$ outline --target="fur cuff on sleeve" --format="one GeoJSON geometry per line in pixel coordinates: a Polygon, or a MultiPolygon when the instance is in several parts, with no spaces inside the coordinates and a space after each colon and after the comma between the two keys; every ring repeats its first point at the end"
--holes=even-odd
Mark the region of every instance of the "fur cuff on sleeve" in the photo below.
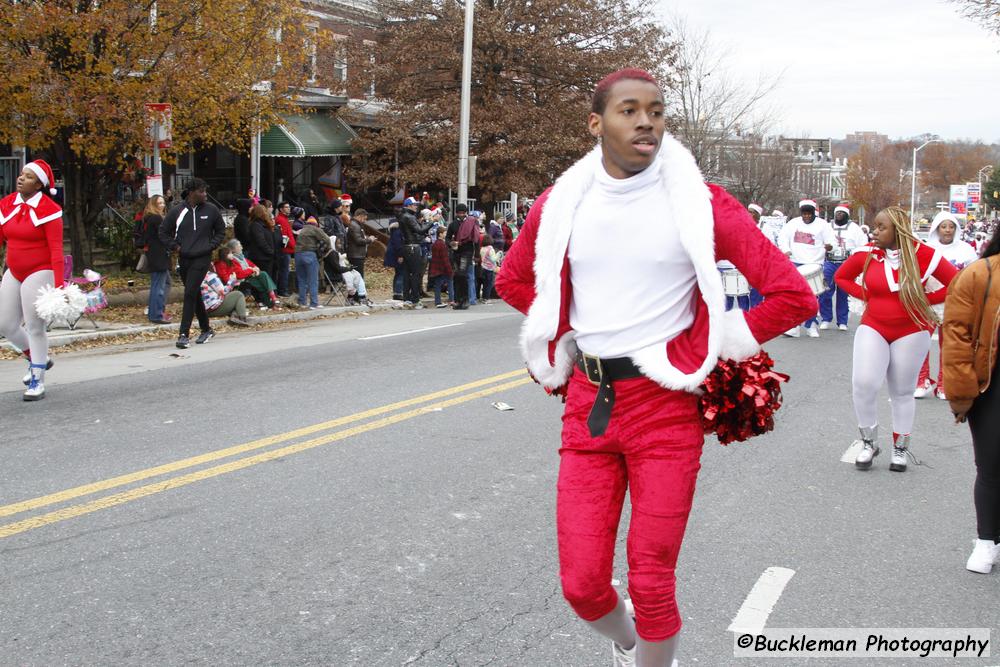
{"type": "Polygon", "coordinates": [[[744,312],[737,307],[725,313],[723,320],[723,334],[719,354],[720,358],[740,361],[750,357],[757,353],[761,346],[751,332],[745,318],[744,312]]]}

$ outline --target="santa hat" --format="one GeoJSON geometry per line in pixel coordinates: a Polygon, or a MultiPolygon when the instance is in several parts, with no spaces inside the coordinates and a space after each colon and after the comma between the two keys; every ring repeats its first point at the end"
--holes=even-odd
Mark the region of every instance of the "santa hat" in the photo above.
{"type": "Polygon", "coordinates": [[[774,209],[772,212],[772,216],[780,217],[784,217],[784,215],[782,211],[778,209],[774,209]]]}
{"type": "Polygon", "coordinates": [[[53,196],[57,194],[57,190],[52,186],[54,182],[54,177],[53,172],[49,164],[43,160],[39,159],[25,165],[25,168],[31,170],[48,190],[49,194],[53,196]]]}
{"type": "Polygon", "coordinates": [[[339,198],[342,205],[350,208],[353,202],[351,195],[344,193],[339,198]]]}
{"type": "Polygon", "coordinates": [[[748,210],[754,211],[758,213],[759,215],[763,215],[763,209],[760,205],[755,203],[748,204],[748,210]]]}
{"type": "Polygon", "coordinates": [[[845,213],[849,218],[850,214],[850,210],[848,206],[844,205],[839,205],[834,209],[834,213],[841,212],[845,213]]]}
{"type": "Polygon", "coordinates": [[[807,207],[810,207],[815,210],[818,208],[815,201],[811,199],[804,199],[799,202],[799,208],[800,210],[807,207]]]}

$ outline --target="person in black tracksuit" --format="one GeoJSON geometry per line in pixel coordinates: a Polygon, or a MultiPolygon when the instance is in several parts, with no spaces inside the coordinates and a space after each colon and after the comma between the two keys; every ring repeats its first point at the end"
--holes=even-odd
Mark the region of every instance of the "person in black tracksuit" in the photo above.
{"type": "Polygon", "coordinates": [[[201,285],[211,266],[212,253],[222,243],[225,233],[225,224],[220,212],[214,205],[207,203],[207,184],[201,179],[193,179],[188,188],[185,201],[168,212],[160,227],[159,234],[162,243],[171,251],[179,251],[179,271],[184,284],[184,300],[177,347],[182,349],[190,346],[189,335],[193,317],[197,315],[201,333],[195,343],[205,343],[214,335],[201,296],[201,285]]]}
{"type": "Polygon", "coordinates": [[[404,299],[415,307],[423,307],[420,303],[420,295],[422,287],[423,265],[423,257],[421,244],[431,228],[432,223],[418,221],[416,214],[420,204],[411,197],[406,199],[399,220],[403,244],[403,250],[404,264],[408,278],[407,291],[404,299]]]}

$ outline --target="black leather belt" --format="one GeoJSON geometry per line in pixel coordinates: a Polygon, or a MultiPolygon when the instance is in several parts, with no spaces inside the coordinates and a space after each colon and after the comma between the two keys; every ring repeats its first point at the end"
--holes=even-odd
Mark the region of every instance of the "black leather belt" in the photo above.
{"type": "Polygon", "coordinates": [[[629,357],[603,359],[577,351],[576,364],[584,373],[589,381],[599,388],[587,422],[591,437],[597,437],[603,435],[608,427],[615,401],[615,394],[612,382],[639,377],[644,375],[629,357]]]}

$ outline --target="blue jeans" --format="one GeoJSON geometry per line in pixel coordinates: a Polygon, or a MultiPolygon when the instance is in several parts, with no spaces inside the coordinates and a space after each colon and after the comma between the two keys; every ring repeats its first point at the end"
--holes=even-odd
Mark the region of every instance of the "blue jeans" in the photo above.
{"type": "Polygon", "coordinates": [[[309,305],[314,307],[318,305],[318,280],[319,264],[315,252],[311,251],[305,251],[295,253],[296,273],[298,292],[298,304],[304,306],[309,305]],[[308,305],[306,299],[308,293],[309,299],[308,305]]]}
{"type": "Polygon", "coordinates": [[[394,266],[393,289],[393,294],[402,297],[405,292],[405,280],[406,276],[404,268],[401,264],[397,264],[394,266]]]}
{"type": "Polygon", "coordinates": [[[836,320],[838,325],[847,325],[849,314],[848,295],[844,290],[836,286],[833,277],[843,262],[837,262],[825,261],[824,266],[824,277],[830,288],[819,296],[820,313],[822,321],[830,323],[833,319],[833,299],[835,294],[837,299],[836,310],[836,320]]]}
{"type": "Polygon", "coordinates": [[[477,304],[477,299],[476,295],[477,291],[476,286],[477,288],[475,269],[475,264],[470,257],[467,269],[468,297],[470,303],[468,304],[473,305],[477,304]]]}
{"type": "Polygon", "coordinates": [[[483,269],[482,273],[483,277],[483,290],[482,295],[484,300],[488,300],[492,298],[495,276],[495,271],[483,269]]]}
{"type": "Polygon", "coordinates": [[[434,289],[434,301],[435,305],[441,304],[441,291],[442,285],[447,285],[447,290],[450,301],[456,301],[454,291],[454,282],[452,276],[439,275],[432,278],[432,282],[434,289]]]}
{"type": "Polygon", "coordinates": [[[280,251],[276,264],[276,282],[278,295],[283,296],[288,296],[290,265],[290,255],[280,251]]]}
{"type": "MultiPolygon", "coordinates": [[[[817,325],[817,318],[814,314],[814,316],[804,322],[801,326],[808,327],[817,325]]],[[[792,262],[796,267],[804,265],[801,263],[792,262]]]]}
{"type": "Polygon", "coordinates": [[[166,302],[166,294],[171,284],[169,271],[158,271],[150,273],[151,282],[148,303],[148,317],[150,321],[163,319],[166,302]]]}

